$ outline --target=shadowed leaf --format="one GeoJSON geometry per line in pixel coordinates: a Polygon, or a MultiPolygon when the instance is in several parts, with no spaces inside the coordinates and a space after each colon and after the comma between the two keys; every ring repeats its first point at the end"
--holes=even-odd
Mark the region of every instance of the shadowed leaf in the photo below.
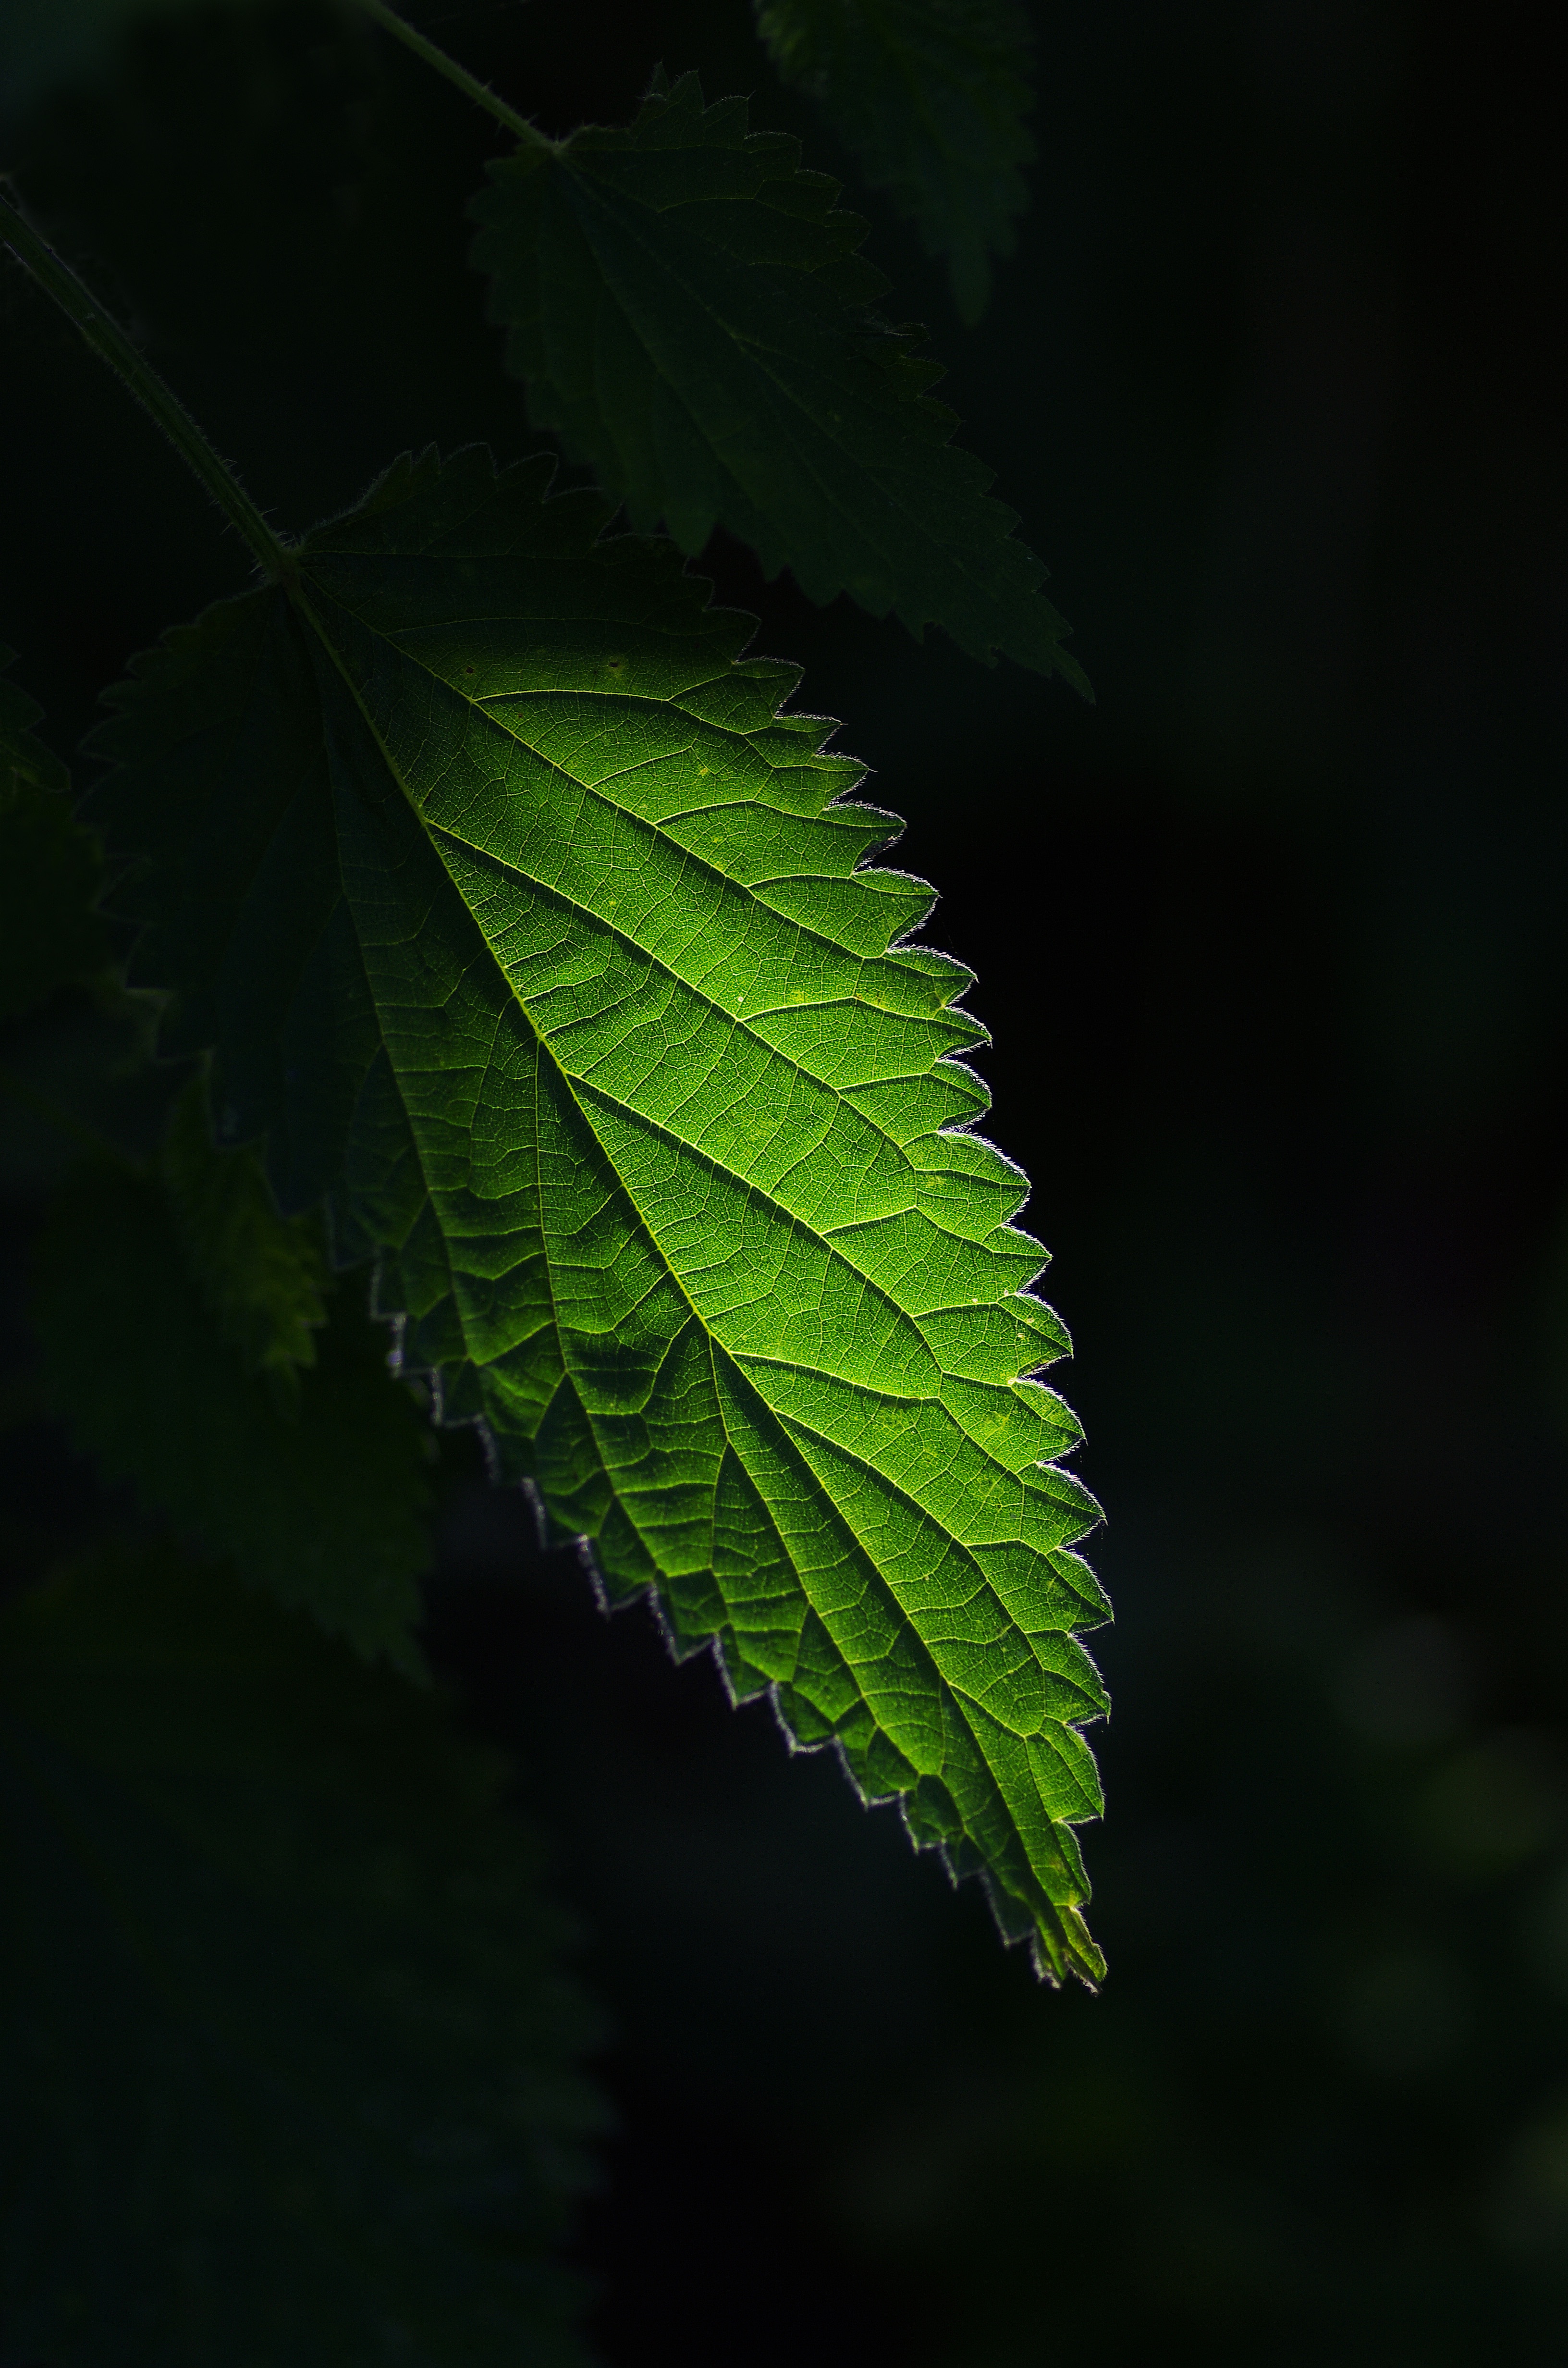
{"type": "Polygon", "coordinates": [[[858,155],[869,187],[887,190],[899,211],[919,226],[927,252],[948,262],[955,302],[966,323],[977,322],[990,299],[992,256],[1008,256],[1015,245],[1014,219],[1028,203],[1021,168],[1034,159],[1034,144],[1022,121],[1033,102],[1025,73],[1029,28],[1015,0],[757,0],[758,30],[782,78],[806,86],[837,132],[858,155]]]}
{"type": "MultiPolygon", "coordinates": [[[[388,1383],[385,1334],[342,1296],[312,1368],[280,1386],[276,1332],[262,1334],[256,1293],[231,1272],[213,1312],[167,1192],[154,1180],[105,1166],[82,1173],[58,1193],[38,1250],[33,1311],[51,1398],[110,1478],[132,1480],[143,1503],[167,1510],[176,1527],[287,1603],[306,1604],[328,1630],[414,1672],[423,1665],[410,1631],[421,1609],[416,1580],[429,1560],[425,1431],[408,1393],[388,1383]],[[270,1343],[250,1372],[231,1330],[270,1343]]],[[[289,1235],[312,1231],[271,1215],[277,1257],[262,1259],[263,1287],[290,1256],[289,1235]]]]}
{"type": "Polygon", "coordinates": [[[266,1375],[281,1407],[291,1412],[298,1406],[298,1370],[316,1363],[314,1330],[325,1322],[326,1259],[318,1224],[310,1216],[279,1217],[261,1162],[252,1151],[216,1153],[210,1141],[203,1081],[195,1078],[176,1102],[164,1148],[163,1172],[176,1212],[190,1272],[227,1345],[238,1350],[246,1373],[266,1375]]]}
{"type": "Polygon", "coordinates": [[[809,597],[823,603],[845,590],[876,617],[893,611],[917,637],[933,622],[982,660],[1001,654],[1089,690],[1079,666],[1060,646],[1067,627],[1039,589],[1046,569],[1013,535],[1017,515],[988,495],[993,472],[950,442],[956,417],[926,393],[941,370],[916,356],[923,330],[892,326],[870,308],[888,283],[857,255],[867,225],[837,207],[839,183],[800,166],[800,143],[786,134],[748,132],[744,100],[705,106],[695,74],[657,85],[630,131],[584,130],[551,153],[530,145],[491,166],[493,185],[475,200],[475,262],[493,276],[491,315],[508,329],[507,366],[527,381],[533,422],[558,430],[572,459],[589,462],[640,530],[663,521],[683,552],[696,554],[720,523],[756,548],[769,576],[788,564],[809,597]]]}

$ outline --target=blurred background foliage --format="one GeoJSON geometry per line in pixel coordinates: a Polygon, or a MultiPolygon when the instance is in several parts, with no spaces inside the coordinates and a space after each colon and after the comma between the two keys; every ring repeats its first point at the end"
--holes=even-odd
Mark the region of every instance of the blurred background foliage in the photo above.
{"type": "MultiPolygon", "coordinates": [[[[472,1440],[445,1440],[426,1646],[481,1733],[509,1749],[614,2034],[600,2064],[619,2120],[575,2250],[597,2289],[592,2339],[619,2368],[703,2359],[988,2368],[1092,2346],[1100,2362],[1560,2359],[1568,2292],[1568,985],[1560,332],[1547,273],[1554,131],[1528,14],[1505,5],[1467,30],[1416,0],[1117,0],[1073,11],[1037,4],[1034,199],[983,323],[965,332],[915,231],[853,188],[903,314],[929,320],[950,400],[1047,560],[1099,705],[801,598],[721,541],[703,564],[877,770],[873,792],[910,818],[900,859],[942,889],[936,939],[977,967],[998,1139],[1036,1180],[1030,1221],[1058,1252],[1046,1286],[1080,1342],[1067,1387],[1089,1430],[1083,1471],[1111,1513],[1096,1557],[1120,1614],[1102,1650],[1118,1711],[1100,1741],[1110,1814],[1085,1839],[1111,1978],[1103,1997],[1043,1995],[987,1923],[821,1759],[790,1765],[766,1710],[730,1713],[710,1663],[673,1670],[642,1611],[604,1624],[571,1557],[540,1557],[522,1503],[486,1492],[472,1440]]],[[[286,529],[347,504],[399,449],[488,438],[503,460],[534,447],[465,259],[464,218],[495,128],[351,14],[311,0],[152,9],[56,0],[5,17],[5,152],[23,191],[286,529]]],[[[14,270],[2,279],[7,514],[0,631],[67,751],[131,651],[246,577],[244,557],[123,395],[14,270]]],[[[432,10],[427,28],[550,131],[628,117],[657,58],[835,155],[802,95],[772,85],[744,0],[432,10]]],[[[6,1119],[6,1565],[25,1577],[104,1518],[88,1471],[35,1413],[22,1273],[40,1193],[69,1152],[17,1103],[6,1119]]],[[[130,1058],[103,1083],[102,1017],[84,987],[10,1027],[4,1058],[130,1144],[152,1123],[130,1058]]]]}
{"type": "Polygon", "coordinates": [[[436,1697],[364,1664],[215,1568],[192,1566],[147,1543],[81,1557],[0,1614],[0,1821],[6,1871],[6,1947],[0,1969],[6,2211],[0,2220],[0,2297],[6,2362],[133,2368],[158,2361],[256,2368],[372,2360],[579,2368],[580,2281],[542,2257],[585,2181],[603,2112],[571,2062],[595,2032],[557,1965],[562,1920],[533,1897],[536,1853],[498,1804],[507,1771],[494,1750],[454,1745],[436,1697]]]}

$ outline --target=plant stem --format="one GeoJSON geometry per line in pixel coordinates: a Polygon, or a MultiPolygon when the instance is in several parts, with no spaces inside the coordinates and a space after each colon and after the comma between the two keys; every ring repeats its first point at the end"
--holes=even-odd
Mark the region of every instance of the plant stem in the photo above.
{"type": "Polygon", "coordinates": [[[358,0],[358,5],[389,32],[487,111],[526,144],[552,153],[558,145],[503,101],[489,88],[398,15],[384,0],[358,0]]]}
{"type": "Polygon", "coordinates": [[[252,550],[269,578],[284,578],[292,573],[288,552],[228,467],[179,402],[92,292],[0,193],[0,239],[74,324],[87,344],[115,372],[153,417],[252,550]]]}

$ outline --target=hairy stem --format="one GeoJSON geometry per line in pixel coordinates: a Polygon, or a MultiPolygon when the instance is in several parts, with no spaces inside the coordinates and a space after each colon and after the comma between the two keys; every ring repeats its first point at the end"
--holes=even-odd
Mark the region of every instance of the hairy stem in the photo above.
{"type": "Polygon", "coordinates": [[[291,573],[288,552],[229,468],[179,402],[92,292],[6,198],[0,193],[0,239],[73,322],[87,344],[114,371],[152,416],[247,543],[270,578],[283,578],[291,573]]]}
{"type": "Polygon", "coordinates": [[[397,14],[384,0],[358,0],[358,5],[383,28],[486,110],[527,145],[552,152],[556,145],[484,85],[397,14]]]}

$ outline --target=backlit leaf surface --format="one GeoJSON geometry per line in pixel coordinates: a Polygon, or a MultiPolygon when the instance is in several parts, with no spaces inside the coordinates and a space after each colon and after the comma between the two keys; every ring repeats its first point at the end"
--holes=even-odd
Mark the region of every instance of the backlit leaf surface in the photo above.
{"type": "Polygon", "coordinates": [[[867,225],[836,206],[840,184],[800,166],[800,142],[782,133],[749,133],[744,99],[704,105],[696,75],[654,89],[631,130],[584,129],[551,153],[530,145],[491,165],[492,187],[476,199],[475,261],[493,276],[491,315],[508,329],[507,366],[528,381],[530,417],[560,433],[571,458],[589,462],[640,530],[665,522],[683,552],[699,552],[720,523],[756,549],[769,576],[787,564],[811,598],[824,602],[845,590],[877,617],[893,610],[916,636],[935,621],[976,657],[1002,654],[1088,690],[1083,673],[1060,644],[1067,627],[1039,589],[1046,569],[1012,534],[1017,515],[988,495],[993,472],[949,442],[957,419],[926,393],[941,369],[915,357],[924,331],[892,326],[869,309],[888,283],[857,254],[867,225]]]}
{"type": "Polygon", "coordinates": [[[1009,256],[1015,244],[1013,220],[1028,202],[1021,168],[1034,158],[1034,144],[1023,123],[1032,99],[1025,74],[1028,26],[1015,0],[758,0],[757,28],[783,78],[806,85],[841,137],[858,153],[870,187],[887,189],[898,210],[919,225],[928,252],[946,258],[961,317],[972,324],[985,309],[991,289],[991,255],[1009,256]]]}
{"type": "Polygon", "coordinates": [[[584,1536],[612,1600],[653,1588],[678,1650],[712,1639],[737,1695],[767,1690],[800,1744],[835,1744],[865,1794],[899,1797],[915,1839],[987,1876],[1005,1930],[1032,1938],[1042,1971],[1097,1973],[1073,1826],[1100,1805],[1082,1724],[1105,1707],[1098,1678],[1075,1633],[1106,1616],[1100,1590],[1074,1549],[1098,1513],[1060,1460],[1080,1435],[1068,1409],[1030,1374],[1066,1349],[1061,1325],[1029,1291],[1044,1252],[1010,1223],[1027,1191],[1021,1173],[968,1129],[988,1099],[960,1056],[984,1034],[957,1003],[971,974],[907,938],[933,902],[924,882],[863,863],[895,830],[894,817],[849,798],[862,768],[825,748],[823,720],[783,711],[796,670],[744,654],[752,620],[710,608],[670,544],[600,535],[608,506],[588,493],[547,499],[548,461],[494,475],[484,454],[400,463],[351,517],[315,532],[297,554],[298,584],[220,606],[143,663],[100,745],[120,761],[96,801],[116,844],[149,851],[135,976],[175,990],[167,1049],[214,1048],[212,1107],[226,1140],[266,1138],[272,1185],[286,1210],[326,1201],[337,1258],[377,1257],[379,1305],[400,1321],[406,1362],[435,1375],[444,1418],[484,1423],[501,1474],[530,1483],[557,1531],[584,1536]]]}

